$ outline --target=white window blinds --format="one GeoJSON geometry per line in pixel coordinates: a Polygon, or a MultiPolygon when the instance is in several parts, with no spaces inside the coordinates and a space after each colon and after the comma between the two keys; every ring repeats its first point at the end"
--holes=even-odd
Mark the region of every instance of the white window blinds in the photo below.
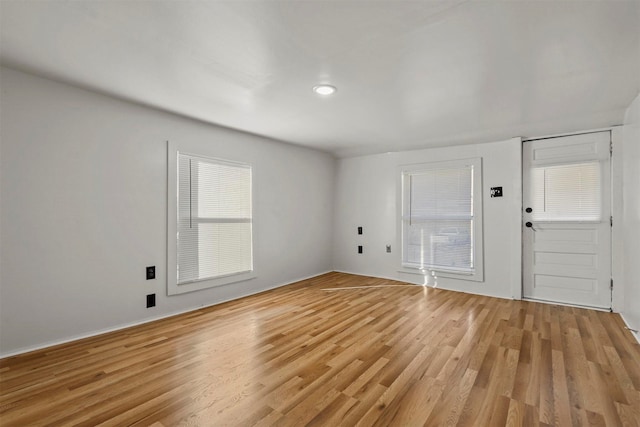
{"type": "Polygon", "coordinates": [[[404,239],[403,256],[403,266],[448,271],[474,272],[474,205],[473,190],[474,165],[464,164],[463,165],[443,168],[431,168],[423,170],[405,172],[403,176],[403,235],[404,239]]]}
{"type": "Polygon", "coordinates": [[[586,163],[537,167],[532,169],[532,184],[533,214],[532,218],[536,221],[601,221],[601,164],[597,161],[586,163]]]}
{"type": "Polygon", "coordinates": [[[247,165],[197,157],[178,153],[178,199],[177,232],[178,284],[234,275],[253,270],[252,253],[251,167],[247,165]]]}

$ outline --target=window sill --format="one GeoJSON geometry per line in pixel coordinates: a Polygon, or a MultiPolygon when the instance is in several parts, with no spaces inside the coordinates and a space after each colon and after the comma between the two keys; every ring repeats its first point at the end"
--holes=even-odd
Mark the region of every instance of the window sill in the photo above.
{"type": "Polygon", "coordinates": [[[483,274],[477,270],[473,271],[443,270],[444,269],[414,268],[402,266],[398,271],[400,273],[415,275],[423,277],[430,276],[441,278],[448,278],[468,281],[483,282],[484,280],[483,274]]]}
{"type": "Polygon", "coordinates": [[[168,295],[176,295],[200,290],[217,287],[249,280],[253,279],[257,277],[255,271],[248,272],[221,277],[194,281],[180,284],[176,283],[168,283],[168,295]]]}

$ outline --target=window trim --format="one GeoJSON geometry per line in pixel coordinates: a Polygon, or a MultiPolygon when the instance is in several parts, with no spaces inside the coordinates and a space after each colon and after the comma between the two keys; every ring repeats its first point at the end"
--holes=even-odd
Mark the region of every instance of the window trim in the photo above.
{"type": "Polygon", "coordinates": [[[483,212],[482,169],[482,157],[464,159],[432,162],[416,164],[402,165],[398,167],[397,180],[397,230],[399,253],[398,263],[399,267],[398,272],[423,276],[433,276],[480,282],[484,282],[484,265],[483,212]],[[403,214],[405,206],[405,175],[412,173],[437,169],[445,169],[473,166],[473,188],[472,192],[474,216],[473,223],[474,242],[473,247],[474,267],[472,271],[467,270],[461,271],[454,269],[421,267],[412,267],[404,264],[405,243],[403,214]]]}
{"type": "Polygon", "coordinates": [[[255,254],[256,238],[255,215],[252,211],[252,270],[244,272],[210,278],[199,279],[179,284],[177,275],[178,257],[177,223],[178,215],[178,153],[207,160],[217,161],[224,164],[236,164],[250,167],[252,172],[251,184],[252,188],[251,194],[252,206],[255,206],[254,168],[251,164],[210,157],[205,154],[194,154],[189,150],[180,150],[175,142],[167,141],[167,270],[167,294],[170,296],[236,283],[256,278],[256,258],[255,254]]]}

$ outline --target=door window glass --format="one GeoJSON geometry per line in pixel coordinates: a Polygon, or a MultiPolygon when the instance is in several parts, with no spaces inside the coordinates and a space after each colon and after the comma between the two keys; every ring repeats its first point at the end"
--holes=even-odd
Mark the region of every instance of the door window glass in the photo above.
{"type": "Polygon", "coordinates": [[[601,173],[600,163],[596,161],[586,163],[546,166],[533,168],[531,172],[533,208],[532,216],[534,220],[541,221],[601,221],[601,173]]]}

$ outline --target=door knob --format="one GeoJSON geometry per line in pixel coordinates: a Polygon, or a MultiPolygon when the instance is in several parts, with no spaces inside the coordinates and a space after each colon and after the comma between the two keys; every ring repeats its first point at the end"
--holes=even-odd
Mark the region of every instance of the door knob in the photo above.
{"type": "Polygon", "coordinates": [[[525,225],[526,227],[530,228],[534,231],[538,231],[533,227],[533,223],[531,222],[526,222],[525,225]]]}
{"type": "Polygon", "coordinates": [[[528,213],[531,213],[532,212],[532,208],[531,207],[528,207],[524,210],[528,213]]]}

